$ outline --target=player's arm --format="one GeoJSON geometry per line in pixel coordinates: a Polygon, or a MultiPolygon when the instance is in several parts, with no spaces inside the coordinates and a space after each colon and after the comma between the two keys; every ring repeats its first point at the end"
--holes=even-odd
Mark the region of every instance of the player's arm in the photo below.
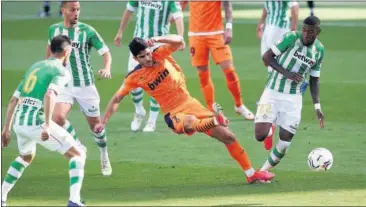
{"type": "Polygon", "coordinates": [[[155,43],[165,43],[165,45],[163,45],[157,48],[154,52],[155,56],[157,56],[163,58],[168,56],[172,53],[176,51],[183,43],[184,45],[184,41],[182,36],[178,35],[170,34],[172,35],[166,35],[162,36],[154,37],[149,40],[148,39],[148,44],[151,48],[155,43]]]}
{"type": "MultiPolygon", "coordinates": [[[[184,37],[184,25],[182,9],[179,2],[175,1],[171,1],[173,2],[169,2],[169,8],[172,15],[171,15],[175,22],[178,35],[184,37]]],[[[183,42],[183,43],[179,49],[179,50],[183,50],[185,47],[185,42],[183,42]]]]}
{"type": "Polygon", "coordinates": [[[2,147],[6,147],[10,142],[10,136],[11,128],[13,120],[15,110],[18,104],[19,99],[20,95],[21,88],[23,87],[24,81],[24,79],[18,86],[12,97],[9,102],[7,109],[6,115],[5,122],[2,133],[2,147]]]}
{"type": "Polygon", "coordinates": [[[262,59],[264,63],[270,66],[275,70],[282,74],[286,77],[298,83],[302,81],[303,77],[299,74],[291,72],[288,71],[279,64],[275,58],[277,56],[281,55],[291,47],[293,46],[295,41],[296,41],[296,37],[295,32],[289,32],[284,35],[273,45],[271,47],[263,56],[262,59]]]}
{"type": "Polygon", "coordinates": [[[123,33],[125,30],[134,11],[136,11],[138,4],[138,2],[136,1],[129,1],[127,4],[127,6],[123,14],[122,15],[119,28],[115,38],[114,40],[114,44],[119,47],[121,46],[121,42],[123,34],[123,33]]]}
{"type": "Polygon", "coordinates": [[[291,12],[291,31],[296,31],[297,29],[297,25],[299,13],[299,4],[296,0],[292,1],[290,6],[291,12]]]}
{"type": "Polygon", "coordinates": [[[267,10],[264,8],[263,8],[261,17],[258,23],[257,28],[257,37],[261,39],[263,34],[264,24],[265,26],[265,20],[267,16],[267,10]]]}
{"type": "Polygon", "coordinates": [[[320,78],[320,72],[322,64],[323,58],[323,52],[321,52],[321,57],[319,61],[316,65],[314,65],[310,71],[310,78],[309,82],[311,95],[313,101],[314,107],[316,111],[318,118],[318,119],[320,122],[320,127],[323,128],[324,128],[324,116],[321,110],[320,100],[319,96],[320,84],[319,80],[320,78]]]}
{"type": "Polygon", "coordinates": [[[51,27],[49,27],[48,32],[48,42],[46,48],[46,59],[48,59],[51,55],[50,45],[52,38],[52,31],[51,27]]]}
{"type": "Polygon", "coordinates": [[[181,7],[183,12],[186,8],[188,3],[188,1],[180,1],[179,0],[180,4],[181,7]]]}
{"type": "Polygon", "coordinates": [[[131,77],[132,76],[127,76],[124,81],[124,82],[120,88],[114,95],[109,102],[106,109],[105,108],[105,113],[100,124],[97,124],[94,129],[95,132],[101,132],[105,127],[109,120],[112,116],[118,109],[119,105],[124,98],[124,97],[128,95],[131,90],[138,87],[131,77]]]}
{"type": "Polygon", "coordinates": [[[97,51],[100,56],[103,56],[104,67],[100,70],[98,71],[98,75],[103,79],[105,78],[110,79],[111,77],[111,71],[112,57],[109,49],[102,38],[97,31],[93,28],[91,28],[91,32],[89,41],[91,44],[97,51]]]}
{"type": "Polygon", "coordinates": [[[222,2],[225,12],[225,17],[226,23],[224,36],[225,44],[227,44],[231,43],[232,39],[232,20],[233,22],[232,13],[232,3],[229,1],[223,1],[223,4],[222,2]]]}

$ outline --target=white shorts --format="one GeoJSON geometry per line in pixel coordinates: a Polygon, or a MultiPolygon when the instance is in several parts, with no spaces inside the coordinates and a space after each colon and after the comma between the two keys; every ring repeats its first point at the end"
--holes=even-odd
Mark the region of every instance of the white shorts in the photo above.
{"type": "MultiPolygon", "coordinates": [[[[131,52],[130,53],[128,63],[128,72],[130,72],[139,64],[138,61],[135,60],[131,52]]],[[[150,49],[153,50],[162,45],[162,43],[155,43],[155,45],[150,49]]]]}
{"type": "Polygon", "coordinates": [[[78,147],[76,142],[70,134],[64,129],[52,121],[51,120],[50,127],[50,136],[48,140],[44,141],[41,140],[41,134],[43,130],[43,125],[35,126],[24,126],[14,125],[13,128],[17,136],[18,150],[19,148],[20,155],[24,155],[24,156],[28,155],[35,154],[36,150],[36,145],[39,144],[51,151],[56,151],[62,154],[62,155],[66,153],[71,147],[78,147]]]}
{"type": "Polygon", "coordinates": [[[100,111],[99,107],[100,101],[100,97],[95,85],[90,85],[92,86],[81,87],[77,87],[69,86],[64,88],[57,97],[56,103],[69,103],[73,105],[75,100],[78,103],[81,110],[86,116],[91,117],[99,117],[100,115],[100,111]]]}
{"type": "Polygon", "coordinates": [[[271,89],[265,89],[262,95],[258,104],[257,111],[255,119],[255,123],[276,123],[284,129],[294,134],[295,134],[298,127],[300,123],[301,118],[302,102],[302,95],[300,94],[295,95],[291,94],[285,94],[277,92],[271,89]]]}
{"type": "Polygon", "coordinates": [[[280,39],[282,35],[283,35],[290,30],[286,28],[281,28],[271,25],[266,25],[264,31],[263,30],[263,35],[261,41],[261,57],[263,56],[265,52],[267,52],[276,41],[280,39]]]}

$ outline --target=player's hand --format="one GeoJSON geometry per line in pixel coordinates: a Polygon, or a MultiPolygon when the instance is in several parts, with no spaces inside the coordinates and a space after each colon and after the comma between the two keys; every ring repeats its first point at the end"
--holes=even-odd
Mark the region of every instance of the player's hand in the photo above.
{"type": "Polygon", "coordinates": [[[1,137],[2,137],[2,144],[1,146],[2,148],[7,147],[10,142],[11,135],[10,131],[6,130],[3,130],[1,137]]]}
{"type": "Polygon", "coordinates": [[[289,72],[285,72],[287,73],[283,74],[285,77],[294,81],[297,83],[301,82],[303,79],[302,75],[298,74],[300,73],[289,72]]]}
{"type": "Polygon", "coordinates": [[[323,129],[324,129],[324,115],[320,109],[317,109],[316,111],[318,119],[320,122],[320,128],[323,129]]]}
{"type": "Polygon", "coordinates": [[[179,51],[183,51],[185,49],[186,45],[185,41],[183,39],[183,41],[181,45],[178,49],[179,51]]]}
{"type": "Polygon", "coordinates": [[[257,33],[257,37],[260,39],[261,39],[263,35],[263,31],[264,25],[263,23],[259,23],[257,26],[256,33],[257,33]]]}
{"type": "Polygon", "coordinates": [[[122,32],[118,31],[118,32],[115,37],[114,40],[114,44],[118,47],[120,47],[121,46],[122,34],[123,36],[122,32]]]}
{"type": "Polygon", "coordinates": [[[232,29],[228,28],[226,28],[224,34],[224,38],[225,44],[230,44],[232,41],[232,29]]]}
{"type": "Polygon", "coordinates": [[[49,139],[50,129],[49,125],[45,124],[43,127],[43,130],[41,134],[41,140],[44,141],[48,140],[49,139]]]}
{"type": "Polygon", "coordinates": [[[174,23],[175,20],[173,16],[170,16],[169,19],[170,24],[174,23]]]}
{"type": "Polygon", "coordinates": [[[158,40],[154,37],[150,38],[147,42],[147,43],[149,47],[153,47],[157,41],[158,40]]]}
{"type": "Polygon", "coordinates": [[[100,78],[101,79],[111,79],[111,70],[107,68],[104,68],[98,71],[98,75],[100,78]]]}
{"type": "Polygon", "coordinates": [[[100,133],[104,130],[105,126],[105,124],[99,123],[95,125],[94,130],[95,133],[100,133]]]}

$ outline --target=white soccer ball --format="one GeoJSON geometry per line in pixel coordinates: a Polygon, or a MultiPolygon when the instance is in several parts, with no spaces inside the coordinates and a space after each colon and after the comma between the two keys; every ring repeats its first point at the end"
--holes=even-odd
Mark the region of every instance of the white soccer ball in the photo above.
{"type": "Polygon", "coordinates": [[[309,153],[308,158],[308,165],[312,170],[317,171],[326,171],[330,169],[332,167],[333,163],[333,156],[331,152],[328,149],[324,148],[315,148],[309,153]]]}

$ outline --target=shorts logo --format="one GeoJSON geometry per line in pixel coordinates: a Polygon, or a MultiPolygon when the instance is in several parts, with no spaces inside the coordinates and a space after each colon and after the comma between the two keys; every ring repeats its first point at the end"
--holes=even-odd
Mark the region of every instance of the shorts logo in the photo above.
{"type": "Polygon", "coordinates": [[[89,111],[87,112],[94,113],[92,112],[97,112],[99,109],[96,107],[92,106],[92,108],[87,110],[89,111]]]}
{"type": "Polygon", "coordinates": [[[195,54],[195,49],[196,48],[192,47],[191,46],[190,51],[191,56],[194,56],[195,54]]]}

